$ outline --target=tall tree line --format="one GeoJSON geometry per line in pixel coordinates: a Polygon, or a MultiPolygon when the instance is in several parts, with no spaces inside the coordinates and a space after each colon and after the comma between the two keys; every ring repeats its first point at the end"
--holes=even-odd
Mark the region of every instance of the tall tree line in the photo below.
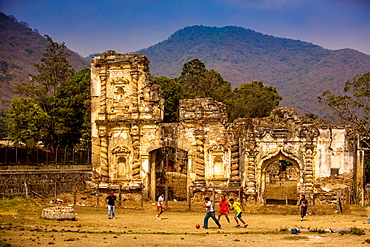
{"type": "Polygon", "coordinates": [[[214,70],[208,70],[203,62],[198,59],[194,59],[184,64],[180,77],[171,79],[166,77],[159,77],[155,78],[155,82],[163,87],[165,98],[165,122],[174,122],[178,121],[178,117],[179,100],[187,98],[203,98],[210,97],[225,104],[228,112],[230,121],[240,118],[245,118],[265,117],[269,115],[271,111],[277,107],[282,98],[278,93],[275,87],[269,86],[264,86],[262,81],[255,81],[243,84],[238,88],[232,89],[230,83],[224,80],[220,74],[214,70]]]}
{"type": "Polygon", "coordinates": [[[86,69],[76,73],[69,63],[67,59],[70,54],[65,51],[66,47],[64,43],[58,43],[53,41],[49,36],[45,35],[48,42],[48,47],[43,55],[40,64],[34,64],[40,73],[34,77],[28,82],[23,82],[18,84],[13,92],[20,95],[20,98],[15,98],[12,102],[11,107],[6,113],[6,123],[8,136],[14,143],[24,143],[29,148],[33,148],[40,143],[46,147],[53,150],[58,146],[65,146],[69,145],[74,146],[78,144],[84,147],[89,146],[90,140],[90,70],[86,69]]]}

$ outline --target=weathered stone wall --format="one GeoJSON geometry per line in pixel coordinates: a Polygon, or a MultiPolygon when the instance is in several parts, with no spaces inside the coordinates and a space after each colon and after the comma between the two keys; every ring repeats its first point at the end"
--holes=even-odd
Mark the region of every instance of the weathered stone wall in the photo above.
{"type": "MultiPolygon", "coordinates": [[[[185,99],[180,101],[179,123],[163,123],[164,100],[160,86],[153,83],[149,70],[147,57],[140,54],[117,54],[113,51],[109,51],[92,58],[91,68],[92,116],[92,144],[94,180],[103,186],[117,184],[143,190],[145,197],[155,198],[157,183],[155,171],[158,163],[155,150],[170,148],[181,151],[187,160],[186,175],[180,174],[178,181],[186,181],[189,195],[193,188],[218,188],[223,191],[231,190],[239,191],[255,201],[264,202],[266,194],[266,180],[270,171],[269,166],[275,162],[283,160],[291,164],[291,173],[295,174],[297,185],[297,193],[303,193],[313,200],[322,185],[322,178],[328,178],[335,174],[347,177],[354,183],[362,182],[363,159],[356,145],[356,135],[350,126],[342,125],[331,125],[324,121],[306,118],[298,114],[292,108],[279,108],[271,112],[269,117],[254,119],[238,119],[231,123],[228,120],[225,105],[210,98],[200,99],[185,99]]],[[[350,189],[351,184],[337,180],[338,186],[350,189]]],[[[173,184],[177,181],[169,181],[167,185],[173,184]]]]}
{"type": "Polygon", "coordinates": [[[2,170],[0,173],[0,198],[12,195],[19,197],[36,196],[41,196],[45,198],[51,198],[58,194],[67,193],[72,193],[74,189],[82,191],[86,189],[85,181],[91,180],[92,173],[91,171],[65,170],[17,170],[19,171],[12,170],[6,171],[2,170]]]}

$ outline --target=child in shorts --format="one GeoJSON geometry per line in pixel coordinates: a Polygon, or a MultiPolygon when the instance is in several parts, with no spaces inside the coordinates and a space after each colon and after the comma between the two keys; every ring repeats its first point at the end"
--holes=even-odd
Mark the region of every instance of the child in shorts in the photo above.
{"type": "Polygon", "coordinates": [[[230,199],[229,201],[233,208],[236,212],[234,218],[237,224],[236,227],[240,227],[239,220],[244,224],[244,227],[246,227],[248,226],[247,222],[246,224],[242,218],[242,211],[244,211],[244,207],[242,203],[236,202],[235,203],[234,199],[230,199]]]}

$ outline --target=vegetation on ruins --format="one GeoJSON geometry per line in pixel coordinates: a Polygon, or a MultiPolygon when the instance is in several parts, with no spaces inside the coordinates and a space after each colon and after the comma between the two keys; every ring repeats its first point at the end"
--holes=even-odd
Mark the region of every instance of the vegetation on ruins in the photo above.
{"type": "MultiPolygon", "coordinates": [[[[346,123],[353,124],[358,132],[361,134],[361,142],[368,150],[370,147],[370,72],[358,75],[351,80],[347,81],[343,90],[343,95],[337,95],[329,91],[325,91],[319,96],[319,100],[331,114],[331,117],[338,121],[346,123]]],[[[365,159],[366,165],[366,176],[369,183],[370,180],[370,159],[369,157],[370,151],[368,151],[365,159]]]]}
{"type": "Polygon", "coordinates": [[[178,114],[179,100],[186,98],[205,98],[210,97],[226,105],[229,115],[231,121],[237,118],[242,118],[265,117],[269,115],[271,111],[277,107],[282,98],[278,93],[275,87],[269,86],[264,86],[262,81],[254,81],[250,83],[244,83],[238,88],[232,89],[230,83],[224,80],[220,74],[214,70],[208,70],[203,62],[198,59],[193,59],[184,64],[181,74],[178,78],[171,79],[166,77],[161,77],[155,78],[155,82],[163,87],[165,99],[165,122],[174,122],[178,121],[178,114]]]}
{"type": "Polygon", "coordinates": [[[12,101],[12,106],[6,114],[10,139],[16,143],[25,143],[27,147],[32,148],[39,142],[52,149],[60,145],[64,146],[77,144],[88,145],[90,141],[90,69],[85,69],[77,74],[67,60],[69,53],[66,52],[64,43],[59,44],[46,35],[48,42],[48,47],[41,60],[41,64],[34,64],[40,73],[33,77],[31,81],[18,83],[14,92],[25,98],[17,98],[12,101]],[[39,134],[33,133],[38,130],[39,134]]]}

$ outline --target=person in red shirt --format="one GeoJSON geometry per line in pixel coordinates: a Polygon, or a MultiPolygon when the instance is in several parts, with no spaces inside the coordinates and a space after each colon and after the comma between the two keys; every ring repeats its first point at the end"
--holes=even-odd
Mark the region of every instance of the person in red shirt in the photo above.
{"type": "Polygon", "coordinates": [[[228,216],[230,204],[229,203],[225,198],[223,195],[219,204],[220,205],[220,209],[218,217],[218,221],[220,221],[221,216],[224,215],[228,222],[228,224],[230,224],[230,220],[228,216]]]}

